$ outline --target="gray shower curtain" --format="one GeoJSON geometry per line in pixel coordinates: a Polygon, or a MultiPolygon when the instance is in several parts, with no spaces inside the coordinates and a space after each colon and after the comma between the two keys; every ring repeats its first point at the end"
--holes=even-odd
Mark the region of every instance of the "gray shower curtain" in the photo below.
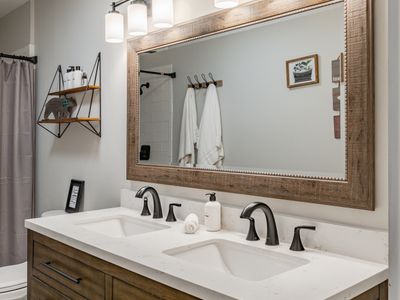
{"type": "Polygon", "coordinates": [[[34,66],[28,62],[18,61],[8,62],[0,60],[0,267],[20,263],[26,260],[27,236],[24,227],[24,219],[32,217],[34,198],[34,163],[35,141],[35,113],[34,90],[34,66]]]}

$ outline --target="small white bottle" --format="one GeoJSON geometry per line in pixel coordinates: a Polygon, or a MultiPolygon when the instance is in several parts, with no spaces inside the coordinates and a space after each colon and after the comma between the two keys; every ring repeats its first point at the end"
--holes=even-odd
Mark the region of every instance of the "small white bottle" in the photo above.
{"type": "Polygon", "coordinates": [[[221,230],[221,204],[217,201],[216,200],[216,194],[214,193],[208,193],[210,194],[205,194],[210,196],[209,200],[210,201],[205,204],[204,211],[204,220],[207,232],[208,231],[217,231],[221,230]]]}
{"type": "Polygon", "coordinates": [[[71,67],[70,78],[70,88],[74,88],[75,86],[75,67],[73,66],[71,67]]]}
{"type": "Polygon", "coordinates": [[[75,67],[71,66],[70,66],[67,72],[66,79],[67,84],[66,85],[66,89],[70,89],[74,87],[73,84],[74,86],[74,79],[75,67]]]}
{"type": "Polygon", "coordinates": [[[71,85],[70,87],[70,82],[71,68],[68,68],[67,71],[64,76],[64,89],[70,89],[71,85]]]}
{"type": "Polygon", "coordinates": [[[74,79],[73,86],[74,88],[79,87],[83,86],[82,85],[82,79],[83,71],[82,73],[81,68],[80,66],[76,66],[74,74],[74,79]]]}
{"type": "Polygon", "coordinates": [[[87,86],[88,84],[88,78],[86,73],[84,72],[83,71],[82,78],[81,86],[87,86]]]}

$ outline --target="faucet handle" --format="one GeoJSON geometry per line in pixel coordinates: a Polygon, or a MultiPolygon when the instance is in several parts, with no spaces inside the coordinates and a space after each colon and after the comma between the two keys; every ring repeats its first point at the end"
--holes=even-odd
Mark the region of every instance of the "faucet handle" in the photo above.
{"type": "Polygon", "coordinates": [[[169,205],[169,210],[168,215],[166,219],[167,222],[175,222],[177,221],[175,216],[174,213],[174,206],[179,207],[183,206],[182,205],[178,203],[172,203],[170,204],[169,205]]]}
{"type": "Polygon", "coordinates": [[[314,230],[315,232],[316,228],[315,226],[299,226],[294,228],[294,235],[292,243],[290,247],[290,250],[295,251],[303,251],[305,250],[301,240],[300,232],[302,229],[313,230],[314,230]]]}
{"type": "Polygon", "coordinates": [[[148,205],[148,198],[146,197],[144,197],[144,201],[143,210],[142,208],[141,216],[147,216],[151,215],[148,205]]]}
{"type": "Polygon", "coordinates": [[[246,240],[253,241],[255,241],[260,240],[260,239],[255,228],[255,222],[254,218],[250,217],[248,218],[247,218],[250,222],[249,230],[247,235],[246,240]]]}

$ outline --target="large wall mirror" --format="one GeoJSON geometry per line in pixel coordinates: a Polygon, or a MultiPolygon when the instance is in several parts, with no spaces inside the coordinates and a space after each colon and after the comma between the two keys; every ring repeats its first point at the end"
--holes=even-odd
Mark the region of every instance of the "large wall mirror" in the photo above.
{"type": "Polygon", "coordinates": [[[366,209],[374,209],[373,116],[372,3],[366,0],[340,1],[306,0],[294,1],[283,0],[279,1],[254,1],[229,11],[223,11],[162,32],[156,32],[142,38],[129,41],[128,179],[187,186],[366,209]]]}

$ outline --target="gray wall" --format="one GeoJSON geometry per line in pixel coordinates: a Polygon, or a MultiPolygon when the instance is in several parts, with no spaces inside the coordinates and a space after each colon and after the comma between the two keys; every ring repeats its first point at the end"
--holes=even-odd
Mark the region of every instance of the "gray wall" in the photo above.
{"type": "Polygon", "coordinates": [[[23,5],[2,18],[0,18],[0,52],[7,53],[14,53],[14,52],[27,47],[30,43],[30,3],[28,2],[23,5]]]}
{"type": "MultiPolygon", "coordinates": [[[[126,182],[126,105],[127,93],[126,44],[114,45],[104,43],[104,15],[109,9],[110,2],[106,0],[36,0],[36,27],[38,54],[40,60],[38,68],[38,103],[42,103],[57,65],[81,64],[85,66],[91,65],[97,52],[103,51],[103,137],[99,139],[79,126],[73,126],[60,141],[39,128],[37,132],[37,211],[41,212],[50,209],[64,209],[66,201],[70,178],[85,179],[87,184],[85,196],[85,209],[96,209],[119,205],[119,187],[137,188],[145,182],[126,182]]],[[[366,211],[283,200],[228,193],[218,193],[219,200],[224,204],[243,206],[252,201],[261,201],[269,204],[275,211],[290,214],[342,223],[387,229],[388,199],[388,163],[387,159],[388,141],[388,132],[387,57],[387,0],[375,6],[375,22],[376,56],[376,185],[376,212],[366,211]]],[[[176,20],[182,22],[215,11],[212,0],[175,0],[176,20]]],[[[206,199],[204,190],[162,185],[154,185],[164,194],[195,199],[206,199]]]]}
{"type": "MultiPolygon", "coordinates": [[[[224,86],[218,89],[221,108],[224,146],[225,153],[224,168],[255,170],[283,173],[336,177],[345,178],[345,155],[344,116],[343,114],[342,139],[334,139],[332,99],[332,88],[336,86],[331,80],[331,61],[344,52],[344,12],[343,3],[334,6],[269,23],[254,26],[241,31],[174,47],[152,54],[141,55],[141,68],[149,68],[172,64],[178,77],[174,80],[174,104],[173,151],[174,163],[177,164],[182,113],[187,84],[186,76],[196,74],[212,72],[216,78],[224,80],[224,86]],[[293,89],[287,89],[285,64],[286,60],[318,53],[320,61],[320,84],[293,89]]],[[[206,93],[205,89],[197,92],[198,119],[200,123],[206,93]]]]}
{"type": "Polygon", "coordinates": [[[119,203],[119,190],[125,182],[126,106],[126,48],[122,45],[116,45],[106,44],[104,40],[104,15],[109,9],[110,2],[106,0],[90,0],[86,1],[76,0],[36,0],[35,11],[36,26],[35,30],[36,42],[36,47],[39,58],[37,69],[38,84],[37,88],[38,104],[39,108],[44,101],[52,79],[58,65],[62,65],[64,69],[70,65],[80,65],[86,70],[90,70],[95,61],[98,52],[102,51],[102,93],[103,137],[100,139],[78,124],[72,124],[62,139],[57,139],[38,127],[37,134],[37,208],[39,213],[49,209],[63,209],[66,202],[70,179],[86,180],[84,209],[88,210],[105,207],[114,206],[119,203]]]}

